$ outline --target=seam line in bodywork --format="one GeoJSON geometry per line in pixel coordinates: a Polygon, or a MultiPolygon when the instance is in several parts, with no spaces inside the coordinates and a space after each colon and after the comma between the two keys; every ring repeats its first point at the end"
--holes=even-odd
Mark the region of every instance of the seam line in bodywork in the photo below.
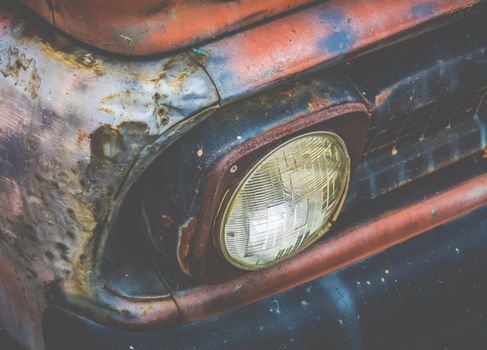
{"type": "Polygon", "coordinates": [[[46,3],[51,13],[51,21],[54,26],[56,26],[55,13],[54,7],[53,0],[45,0],[46,3]]]}
{"type": "Polygon", "coordinates": [[[205,73],[215,89],[216,95],[217,93],[217,99],[218,97],[216,104],[221,107],[221,101],[222,101],[220,92],[217,85],[214,80],[212,76],[206,68],[200,61],[196,56],[196,54],[190,50],[188,50],[187,54],[193,62],[199,66],[205,73]]]}

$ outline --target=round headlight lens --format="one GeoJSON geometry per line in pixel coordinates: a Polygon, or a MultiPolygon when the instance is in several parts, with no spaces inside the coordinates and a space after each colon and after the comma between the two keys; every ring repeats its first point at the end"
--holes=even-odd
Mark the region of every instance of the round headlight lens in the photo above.
{"type": "Polygon", "coordinates": [[[250,270],[264,268],[300,251],[315,241],[326,232],[340,207],[347,189],[350,176],[350,159],[344,142],[337,134],[330,132],[313,132],[293,138],[273,150],[257,163],[242,180],[232,195],[225,210],[220,230],[220,245],[222,253],[229,262],[240,268],[250,270]]]}

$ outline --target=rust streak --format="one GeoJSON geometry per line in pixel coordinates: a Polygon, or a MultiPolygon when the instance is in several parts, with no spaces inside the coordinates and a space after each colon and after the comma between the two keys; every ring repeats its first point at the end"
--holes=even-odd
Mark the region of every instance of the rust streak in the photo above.
{"type": "Polygon", "coordinates": [[[377,107],[382,105],[390,96],[392,92],[390,89],[386,89],[376,96],[375,101],[375,106],[377,107]]]}

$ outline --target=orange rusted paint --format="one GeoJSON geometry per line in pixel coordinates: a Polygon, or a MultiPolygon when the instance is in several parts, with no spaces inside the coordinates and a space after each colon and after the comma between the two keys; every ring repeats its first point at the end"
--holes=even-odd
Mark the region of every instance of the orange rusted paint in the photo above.
{"type": "Polygon", "coordinates": [[[384,43],[386,39],[392,41],[395,35],[416,28],[416,34],[427,29],[420,25],[473,6],[482,1],[478,0],[396,0],[392,1],[380,0],[330,0],[295,13],[269,22],[237,34],[232,35],[200,47],[210,57],[201,61],[214,80],[223,100],[230,99],[255,91],[274,82],[308,70],[329,62],[335,63],[343,58],[384,43]]]}
{"type": "Polygon", "coordinates": [[[390,96],[392,92],[392,90],[390,89],[386,89],[376,96],[375,100],[375,104],[376,108],[379,106],[381,106],[390,96]]]}
{"type": "Polygon", "coordinates": [[[183,322],[190,322],[220,314],[266,298],[330,273],[381,251],[482,206],[487,203],[487,175],[486,173],[423,201],[384,215],[369,223],[347,230],[331,240],[318,245],[291,259],[268,269],[247,274],[228,282],[217,285],[196,287],[190,290],[181,291],[174,294],[183,322]]]}
{"type": "Polygon", "coordinates": [[[87,0],[83,1],[65,0],[21,0],[46,19],[68,33],[87,43],[105,50],[126,54],[145,55],[176,49],[196,43],[242,27],[306,4],[313,0],[242,0],[238,1],[194,0],[171,0],[167,1],[155,0],[136,1],[132,0],[87,0]]]}

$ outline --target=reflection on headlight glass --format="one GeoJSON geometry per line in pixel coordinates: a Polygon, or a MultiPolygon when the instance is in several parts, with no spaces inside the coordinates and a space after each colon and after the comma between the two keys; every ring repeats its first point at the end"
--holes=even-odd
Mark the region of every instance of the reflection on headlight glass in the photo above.
{"type": "Polygon", "coordinates": [[[287,142],[271,152],[260,161],[247,175],[234,193],[224,216],[220,241],[224,255],[232,264],[245,269],[256,269],[268,266],[302,249],[320,237],[327,230],[329,221],[339,205],[348,184],[350,168],[350,160],[344,143],[338,135],[330,132],[316,132],[300,136],[287,142]]]}

